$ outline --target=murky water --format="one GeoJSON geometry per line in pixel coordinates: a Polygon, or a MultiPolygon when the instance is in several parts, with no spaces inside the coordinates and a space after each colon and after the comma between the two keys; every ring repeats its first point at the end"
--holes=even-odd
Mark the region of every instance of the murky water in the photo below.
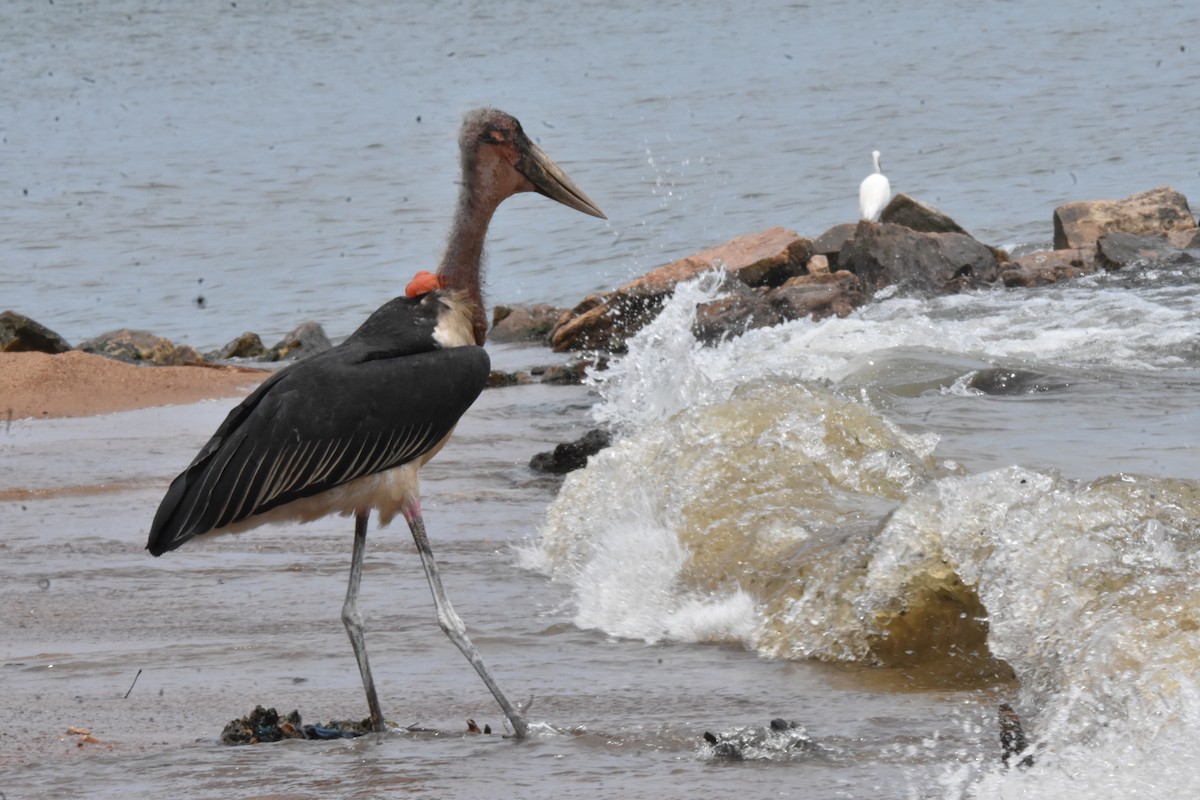
{"type": "MultiPolygon", "coordinates": [[[[1199,697],[1194,682],[1200,459],[1197,269],[1150,266],[1044,290],[980,292],[932,300],[891,296],[846,319],[795,323],[701,349],[687,335],[695,286],[590,389],[530,386],[486,392],[423,478],[426,514],[451,597],[510,695],[536,698],[530,718],[546,724],[531,742],[461,736],[467,717],[501,728],[493,700],[436,626],[416,555],[402,526],[373,533],[363,593],[372,657],[388,716],[444,732],[228,750],[213,743],[223,724],[262,701],[317,721],[366,713],[340,617],[351,525],[341,518],[192,544],[155,561],[140,549],[162,490],[224,416],[228,401],[75,420],[14,421],[0,431],[0,790],[6,797],[145,796],[695,797],[698,793],[829,798],[1195,796],[1199,697]],[[779,718],[802,722],[820,749],[782,761],[727,763],[704,758],[700,734],[779,718]],[[618,445],[564,483],[529,472],[528,457],[599,422],[618,431],[618,445]],[[1039,767],[1024,774],[999,769],[996,705],[1014,701],[1039,744],[1039,767]],[[987,369],[1023,374],[1026,391],[981,395],[971,382],[987,369]],[[89,726],[99,742],[77,746],[69,725],[89,726]]],[[[606,225],[529,196],[505,204],[490,237],[491,299],[569,302],[711,243],[779,223],[811,235],[855,216],[855,190],[878,147],[894,187],[935,203],[993,244],[1048,243],[1055,204],[1170,185],[1200,199],[1193,106],[1200,65],[1195,4],[1160,0],[1129,11],[1085,3],[966,6],[608,4],[570,12],[544,4],[107,3],[101,7],[57,1],[0,8],[0,147],[0,305],[26,312],[74,341],[126,324],[211,348],[250,328],[270,339],[311,318],[342,336],[439,252],[455,190],[454,134],[463,110],[485,103],[509,109],[611,217],[606,225]]],[[[494,348],[506,369],[557,358],[539,349],[494,348]]]]}

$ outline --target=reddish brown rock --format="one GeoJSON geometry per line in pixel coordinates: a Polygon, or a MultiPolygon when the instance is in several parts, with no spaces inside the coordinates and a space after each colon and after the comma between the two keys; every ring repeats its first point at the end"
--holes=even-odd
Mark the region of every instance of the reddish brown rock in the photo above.
{"type": "Polygon", "coordinates": [[[803,266],[812,253],[810,240],[800,237],[794,232],[781,227],[775,227],[756,234],[744,235],[650,271],[620,288],[634,290],[669,291],[677,284],[709,270],[722,269],[747,286],[780,285],[789,278],[804,272],[803,266]]]}
{"type": "Polygon", "coordinates": [[[838,263],[841,268],[852,272],[861,277],[865,291],[872,292],[889,285],[896,285],[905,290],[927,293],[954,292],[996,280],[999,273],[997,257],[992,249],[966,235],[957,233],[921,233],[896,224],[860,221],[853,237],[846,242],[839,255],[838,263]]]}
{"type": "Polygon", "coordinates": [[[600,350],[619,353],[624,350],[626,340],[655,318],[678,283],[692,278],[701,273],[719,269],[725,270],[730,286],[769,287],[782,285],[788,279],[805,273],[805,264],[813,253],[811,241],[783,228],[773,228],[759,233],[740,237],[655,269],[610,293],[590,296],[559,319],[550,335],[554,350],[600,350]]]}
{"type": "Polygon", "coordinates": [[[777,325],[788,321],[809,317],[819,320],[834,315],[844,317],[867,301],[858,276],[845,271],[830,274],[797,276],[779,287],[733,287],[722,297],[698,307],[692,331],[696,338],[708,345],[743,334],[749,330],[777,325]]]}
{"type": "Polygon", "coordinates": [[[1049,251],[1031,253],[1004,264],[999,277],[1006,287],[1032,287],[1045,285],[1091,273],[1098,269],[1094,250],[1086,248],[1049,251]]]}
{"type": "Polygon", "coordinates": [[[1192,230],[1197,227],[1185,197],[1170,187],[1160,187],[1149,191],[1135,194],[1123,200],[1082,201],[1069,203],[1056,208],[1053,217],[1055,250],[1094,246],[1102,234],[1111,231],[1119,231],[1132,234],[1149,234],[1192,230]]]}

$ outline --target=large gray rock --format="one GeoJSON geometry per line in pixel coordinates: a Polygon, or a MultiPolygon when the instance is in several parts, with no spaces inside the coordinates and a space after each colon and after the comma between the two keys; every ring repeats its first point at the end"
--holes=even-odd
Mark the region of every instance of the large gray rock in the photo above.
{"type": "Polygon", "coordinates": [[[1165,265],[1190,262],[1196,259],[1171,243],[1165,234],[1139,235],[1114,230],[1103,234],[1097,242],[1096,249],[1098,259],[1107,269],[1117,269],[1139,263],[1165,265]]]}
{"type": "Polygon", "coordinates": [[[1186,198],[1174,189],[1164,186],[1120,200],[1081,201],[1064,204],[1055,209],[1053,217],[1054,231],[1054,250],[1095,246],[1102,234],[1111,231],[1119,231],[1132,234],[1149,234],[1191,230],[1197,227],[1186,198]]]}
{"type": "Polygon", "coordinates": [[[862,279],[864,289],[870,293],[894,284],[905,291],[925,293],[954,292],[995,281],[999,274],[997,257],[992,249],[967,235],[956,233],[921,233],[896,224],[863,222],[858,223],[854,236],[845,243],[838,257],[839,266],[856,274],[862,279]]]}
{"type": "Polygon", "coordinates": [[[902,192],[893,197],[881,214],[881,222],[901,225],[915,231],[930,233],[957,233],[967,235],[967,231],[960,226],[951,218],[933,206],[916,200],[902,192]]]}
{"type": "Polygon", "coordinates": [[[72,348],[60,335],[28,317],[10,310],[0,313],[0,352],[40,352],[56,354],[68,351],[72,348]]]}

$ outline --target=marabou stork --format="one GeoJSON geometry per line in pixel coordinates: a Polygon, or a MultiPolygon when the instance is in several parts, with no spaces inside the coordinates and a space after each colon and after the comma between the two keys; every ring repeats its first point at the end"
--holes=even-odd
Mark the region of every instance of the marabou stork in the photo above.
{"type": "Polygon", "coordinates": [[[892,197],[889,180],[881,173],[880,151],[876,150],[872,152],[874,172],[866,177],[860,184],[859,195],[860,214],[862,219],[877,222],[882,212],[892,197]]]}
{"type": "Polygon", "coordinates": [[[170,484],[152,523],[147,548],[156,557],[204,533],[241,531],[269,522],[312,520],[333,513],[355,516],[355,529],[349,583],[341,615],[359,665],[374,730],[386,729],[367,657],[357,601],[370,511],[376,510],[378,526],[386,525],[398,512],[408,521],[434,598],[439,625],[470,661],[498,701],[518,737],[525,736],[528,727],[521,710],[506,698],[477,652],[444,592],[422,519],[418,485],[418,470],[442,448],[458,421],[484,388],[491,364],[483,346],[487,323],[479,281],[483,246],[490,219],[501,202],[515,193],[534,191],[587,214],[604,219],[604,214],[524,132],[516,119],[497,109],[479,109],[465,115],[460,135],[462,182],[453,227],[436,278],[410,284],[405,295],[386,302],[340,345],[274,374],[230,413],[188,468],[170,484]]]}

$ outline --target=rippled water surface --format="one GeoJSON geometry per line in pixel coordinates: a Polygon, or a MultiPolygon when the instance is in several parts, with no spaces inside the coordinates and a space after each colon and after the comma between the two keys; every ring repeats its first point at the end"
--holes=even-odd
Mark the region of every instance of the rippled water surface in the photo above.
{"type": "MultiPolygon", "coordinates": [[[[521,386],[485,392],[422,478],[426,516],[450,595],[507,692],[532,704],[538,734],[529,742],[463,735],[468,718],[503,729],[492,699],[438,627],[404,526],[373,532],[362,594],[369,644],[387,716],[434,732],[232,749],[214,743],[223,725],[261,702],[320,721],[366,713],[340,614],[350,542],[350,521],[338,518],[195,543],[154,561],[141,548],[161,492],[225,415],[230,400],[72,420],[14,420],[0,428],[0,785],[4,797],[694,797],[701,795],[904,798],[1196,796],[1200,692],[1193,679],[1200,611],[1200,440],[1197,266],[1149,264],[1042,290],[987,290],[945,298],[883,297],[846,319],[799,321],[703,349],[688,334],[694,306],[712,295],[703,282],[685,288],[623,358],[585,387],[521,386]],[[701,737],[779,717],[805,725],[816,748],[765,760],[715,760],[701,737]],[[617,433],[616,445],[564,480],[533,474],[529,457],[600,423],[617,433]],[[1038,749],[1032,771],[999,766],[998,703],[1015,705],[1038,749]],[[86,726],[98,741],[84,744],[67,727],[86,726]]],[[[1195,131],[1200,15],[1194,3],[1099,4],[603,4],[571,9],[548,3],[53,2],[0,7],[0,301],[77,341],[118,326],[140,327],[208,350],[249,329],[270,340],[311,318],[339,338],[439,254],[456,188],[455,134],[463,111],[485,103],[508,109],[609,215],[607,224],[526,195],[502,207],[489,238],[491,300],[567,303],[731,236],[781,224],[808,235],[856,217],[855,192],[877,147],[894,188],[936,204],[985,241],[1003,246],[1049,244],[1055,205],[1169,185],[1200,199],[1200,146],[1195,131]]],[[[516,369],[559,358],[539,348],[492,347],[494,363],[516,369]]]]}

